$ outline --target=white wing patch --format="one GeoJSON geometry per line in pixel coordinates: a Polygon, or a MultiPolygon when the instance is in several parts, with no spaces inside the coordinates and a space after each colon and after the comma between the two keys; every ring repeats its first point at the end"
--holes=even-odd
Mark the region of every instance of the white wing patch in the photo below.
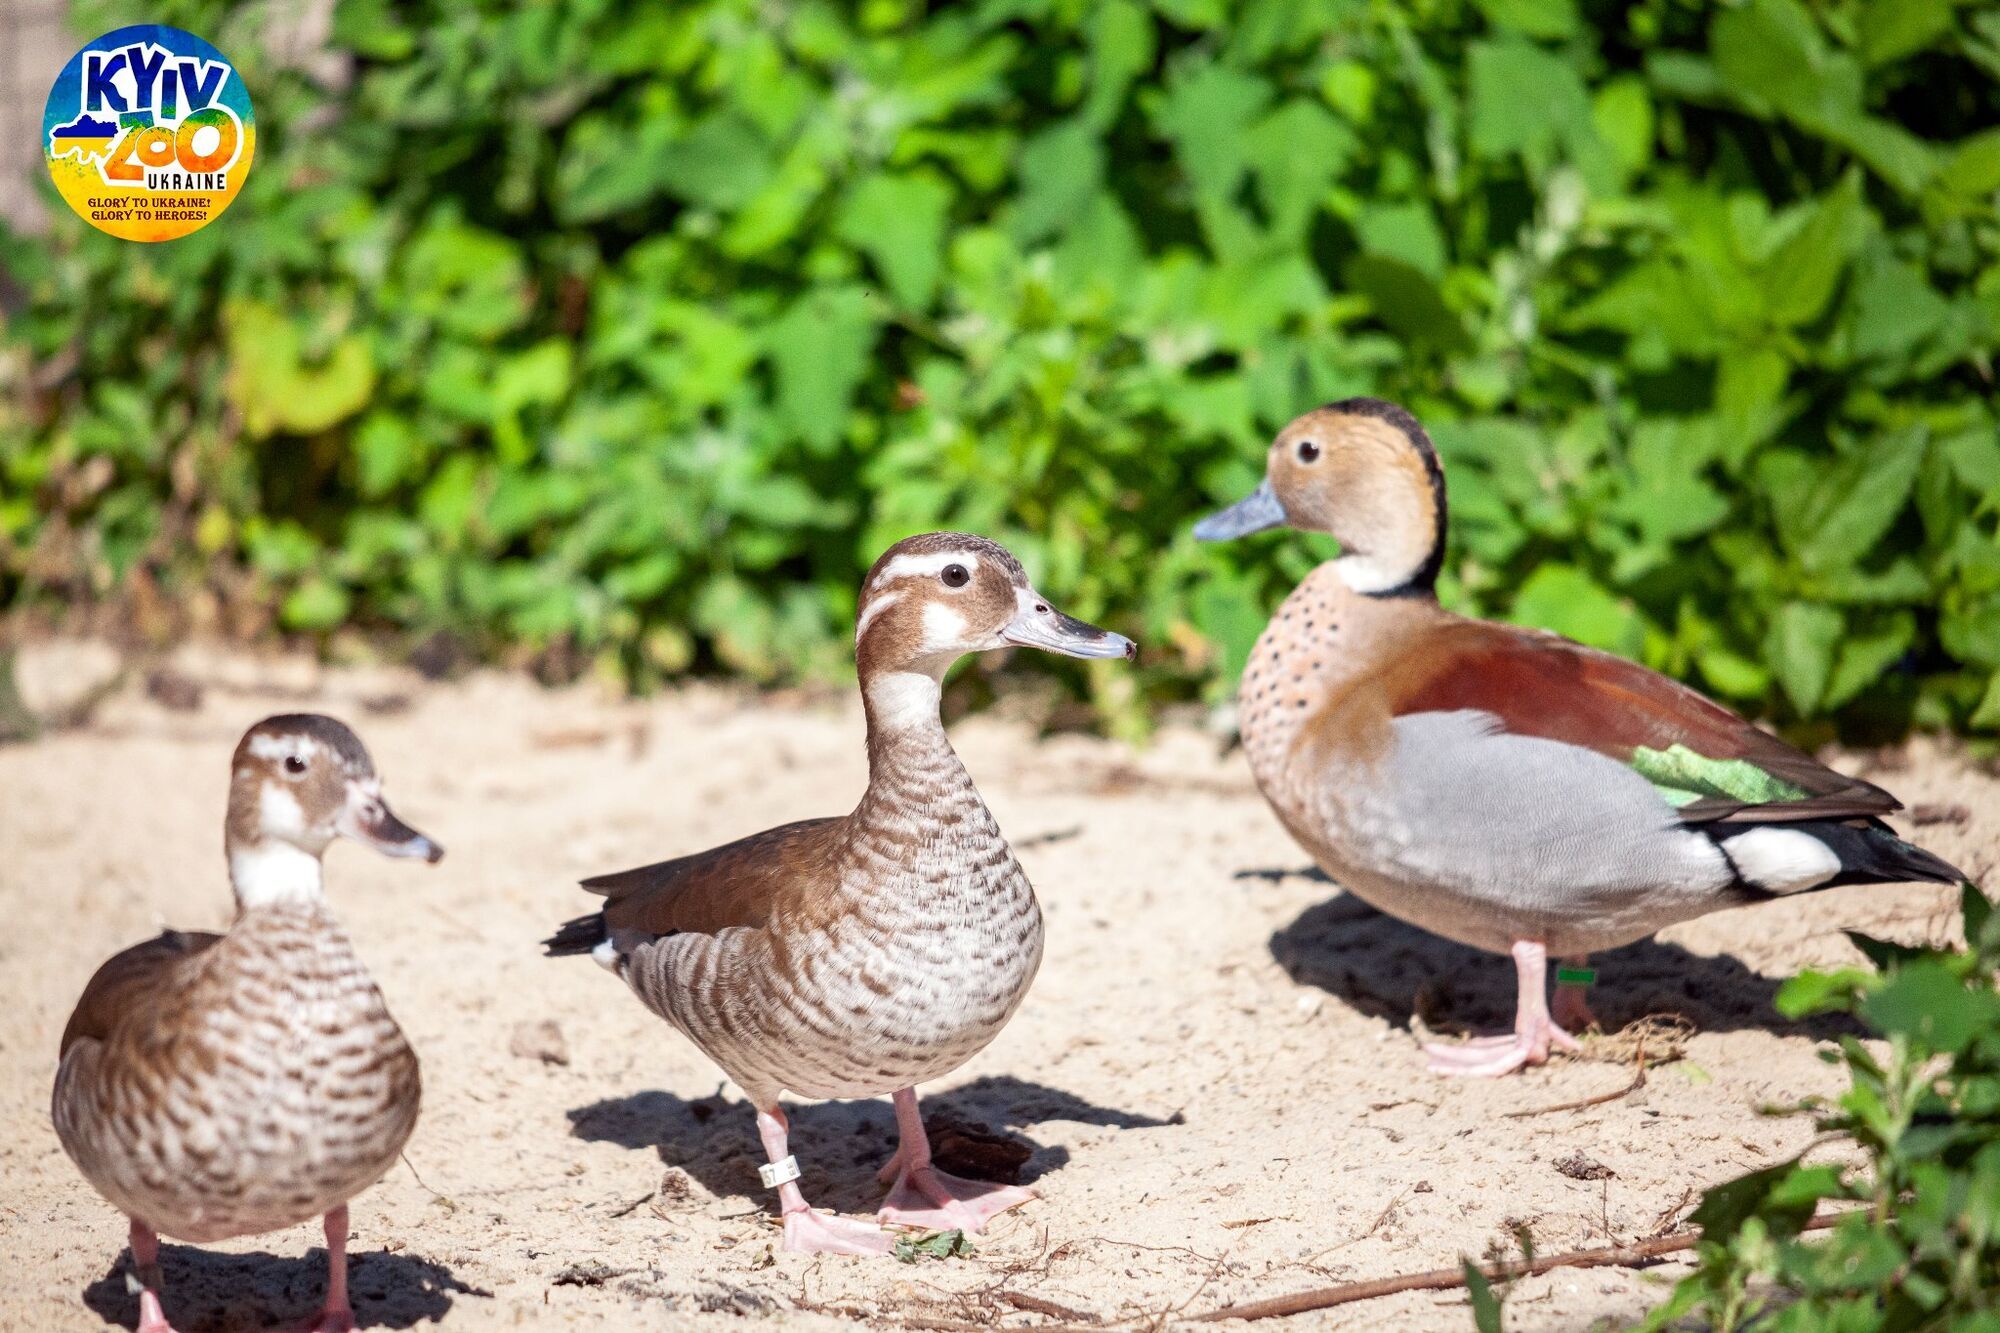
{"type": "Polygon", "coordinates": [[[1773,892],[1792,892],[1812,888],[1834,877],[1842,869],[1837,853],[1812,835],[1795,829],[1763,827],[1727,839],[1722,844],[1744,879],[1756,886],[1773,892]]]}

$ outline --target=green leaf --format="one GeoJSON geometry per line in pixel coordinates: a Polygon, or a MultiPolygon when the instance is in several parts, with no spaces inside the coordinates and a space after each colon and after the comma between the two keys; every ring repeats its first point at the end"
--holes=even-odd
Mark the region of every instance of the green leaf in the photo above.
{"type": "Polygon", "coordinates": [[[1764,641],[1766,654],[1794,708],[1802,714],[1811,714],[1823,698],[1831,675],[1836,648],[1844,629],[1845,621],[1838,608],[1794,601],[1781,606],[1764,641]]]}
{"type": "Polygon", "coordinates": [[[1478,6],[1495,26],[1512,29],[1531,37],[1555,40],[1571,37],[1581,31],[1581,20],[1575,0],[1477,0],[1478,6]]]}
{"type": "MultiPolygon", "coordinates": [[[[1800,1166],[1796,1158],[1742,1176],[1710,1188],[1689,1218],[1690,1223],[1702,1230],[1704,1244],[1727,1244],[1751,1217],[1769,1217],[1776,1211],[1771,1204],[1771,1196],[1800,1166]]],[[[1814,1212],[1814,1203],[1795,1204],[1783,1214],[1794,1232],[1814,1212]]]]}
{"type": "Polygon", "coordinates": [[[905,1234],[898,1237],[894,1247],[894,1257],[903,1262],[913,1264],[927,1258],[938,1260],[971,1257],[974,1247],[961,1229],[915,1235],[905,1234]]]}
{"type": "Polygon", "coordinates": [[[1873,630],[1850,630],[1843,639],[1835,666],[1820,705],[1826,712],[1836,710],[1859,695],[1876,681],[1907,652],[1915,638],[1916,628],[1914,615],[1905,612],[1894,615],[1873,630]]]}
{"type": "Polygon", "coordinates": [[[1809,322],[1823,312],[1863,235],[1870,218],[1861,201],[1858,176],[1850,172],[1839,187],[1822,197],[1808,212],[1803,223],[1762,267],[1764,306],[1769,318],[1778,326],[1789,327],[1809,322]]]}
{"type": "Polygon", "coordinates": [[[845,431],[853,398],[878,330],[865,293],[846,287],[814,290],[801,297],[765,331],[765,347],[775,366],[777,378],[777,404],[792,429],[817,451],[827,452],[845,431]]]}
{"type": "Polygon", "coordinates": [[[934,171],[920,170],[905,174],[880,174],[862,177],[849,192],[837,222],[837,234],[868,255],[903,308],[920,311],[928,307],[935,290],[943,258],[942,247],[952,195],[949,185],[934,171]]]}
{"type": "Polygon", "coordinates": [[[1518,623],[1550,629],[1586,644],[1629,655],[1639,650],[1644,623],[1630,603],[1613,595],[1582,570],[1567,565],[1543,564],[1527,579],[1514,601],[1509,617],[1518,623]]]}
{"type": "Polygon", "coordinates": [[[1022,243],[1035,241],[1060,228],[1079,213],[1100,187],[1105,169],[1104,150],[1098,134],[1087,122],[1079,119],[1062,122],[1030,139],[1022,146],[1019,170],[1022,188],[1011,221],[1011,231],[1022,243]]]}
{"type": "Polygon", "coordinates": [[[1871,553],[1907,505],[1928,442],[1921,427],[1911,427],[1883,438],[1863,450],[1857,450],[1828,470],[1815,486],[1799,519],[1805,534],[1794,549],[1800,561],[1807,569],[1832,569],[1852,563],[1871,553]]]}
{"type": "Polygon", "coordinates": [[[1856,26],[1859,50],[1864,63],[1872,67],[1886,65],[1926,48],[1951,29],[1954,6],[1953,0],[1868,0],[1861,8],[1856,26]]]}
{"type": "Polygon", "coordinates": [[[1494,1292],[1489,1281],[1477,1265],[1468,1259],[1462,1259],[1461,1266],[1477,1333],[1502,1333],[1504,1328],[1501,1302],[1494,1292]]]}
{"type": "Polygon", "coordinates": [[[280,621],[289,629],[308,631],[327,630],[343,622],[350,611],[351,599],[346,590],[339,585],[321,577],[314,576],[307,579],[285,597],[280,610],[280,621]]]}
{"type": "Polygon", "coordinates": [[[1807,970],[1784,981],[1772,1001],[1779,1014],[1794,1020],[1823,1012],[1843,1012],[1851,1008],[1855,996],[1873,979],[1870,974],[1851,967],[1830,972],[1807,970]]]}
{"type": "Polygon", "coordinates": [[[1880,971],[1887,972],[1898,965],[1925,957],[1929,951],[1921,947],[1904,945],[1893,941],[1885,941],[1855,930],[1847,930],[1843,932],[1852,944],[1880,971]]]}
{"type": "Polygon", "coordinates": [[[1902,965],[1886,979],[1882,986],[1861,1000],[1860,1015],[1883,1035],[1906,1035],[1930,1051],[1946,1054],[1959,1052],[2000,1020],[2000,997],[1984,986],[1973,990],[1943,962],[1917,961],[1902,965]]]}

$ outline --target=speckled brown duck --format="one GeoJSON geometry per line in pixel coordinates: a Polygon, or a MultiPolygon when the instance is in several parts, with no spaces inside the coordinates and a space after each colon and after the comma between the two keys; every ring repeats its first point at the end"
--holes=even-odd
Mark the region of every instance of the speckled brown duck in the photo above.
{"type": "Polygon", "coordinates": [[[1021,645],[1089,659],[1132,657],[1131,641],[1059,613],[1031,587],[1018,561],[996,542],[960,533],[934,533],[900,541],[877,561],[864,582],[857,609],[857,667],[866,716],[869,785],[852,813],[785,825],[712,850],[584,882],[608,900],[603,911],[571,922],[548,942],[552,954],[592,952],[654,1011],[694,1041],[749,1096],[769,1162],[760,1174],[780,1192],[785,1249],[812,1252],[882,1253],[892,1244],[882,1227],[809,1209],[797,1185],[780,1094],[850,1099],[893,1093],[901,1146],[881,1174],[894,1185],[878,1217],[883,1224],[975,1231],[992,1216],[1032,1197],[1027,1190],[959,1179],[934,1168],[914,1088],[956,1068],[990,1042],[1020,1005],[1042,957],[1044,924],[1031,886],[948,739],[940,717],[940,686],[948,667],[965,654],[1021,645]]]}
{"type": "Polygon", "coordinates": [[[1897,837],[1881,819],[1899,803],[1880,787],[1837,773],[1681,684],[1637,664],[1541,631],[1465,618],[1441,609],[1433,593],[1447,538],[1444,476],[1428,436],[1408,411],[1379,400],[1358,397],[1298,417],[1270,445],[1265,483],[1247,499],[1197,525],[1196,536],[1218,541],[1281,525],[1334,535],[1344,553],[1313,571],[1286,600],[1255,646],[1238,691],[1241,734],[1254,777],[1283,824],[1338,883],[1380,909],[1461,944],[1514,956],[1520,992],[1511,1034],[1428,1050],[1437,1072],[1497,1076],[1576,1044],[1566,1026],[1588,1024],[1586,956],[1718,909],[1846,884],[1961,878],[1950,865],[1897,837]],[[1544,989],[1548,955],[1564,959],[1552,1013],[1544,989]]]}
{"type": "Polygon", "coordinates": [[[323,715],[269,717],[247,731],[234,754],[224,839],[238,915],[223,934],[172,931],[113,956],[94,974],[64,1030],[52,1117],[62,1145],[90,1184],[129,1217],[134,1282],[141,1288],[140,1333],[171,1333],[159,1300],[158,1235],[199,1243],[271,1231],[323,1216],[328,1250],[328,1288],[323,1310],[306,1326],[318,1333],[343,1333],[354,1326],[346,1288],[347,1202],[380,1178],[396,1160],[419,1114],[419,1065],[375,985],[325,905],[321,858],[335,837],[348,836],[390,856],[439,860],[443,850],[390,812],[369,755],[349,727],[323,715]]]}

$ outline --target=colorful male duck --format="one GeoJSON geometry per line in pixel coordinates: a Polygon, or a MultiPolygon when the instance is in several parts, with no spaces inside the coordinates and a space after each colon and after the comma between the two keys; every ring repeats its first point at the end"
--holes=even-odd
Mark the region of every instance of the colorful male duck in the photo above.
{"type": "Polygon", "coordinates": [[[769,1163],[759,1175],[780,1193],[785,1249],[805,1252],[886,1253],[892,1242],[881,1226],[812,1211],[799,1190],[780,1093],[847,1099],[892,1092],[901,1145],[881,1174],[894,1183],[878,1219],[908,1228],[977,1230],[991,1217],[1032,1197],[1028,1190],[954,1178],[934,1167],[914,1088],[959,1066],[995,1038],[1022,1000],[1042,958],[1043,922],[1032,888],[946,736],[940,717],[940,684],[950,665],[966,654],[1022,645],[1082,658],[1131,658],[1131,641],[1062,614],[1032,588],[1014,555],[990,540],[959,533],[933,533],[902,540],[879,558],[864,582],[857,609],[857,667],[866,718],[869,785],[851,814],[787,824],[712,850],[583,882],[609,900],[603,911],[568,923],[547,942],[551,955],[589,952],[714,1060],[751,1100],[769,1163]]]}
{"type": "Polygon", "coordinates": [[[1960,880],[1954,867],[1896,837],[1880,818],[1900,805],[1880,787],[1834,772],[1681,684],[1636,664],[1544,632],[1459,617],[1440,608],[1433,593],[1447,538],[1445,483],[1431,440],[1407,410],[1376,399],[1354,398],[1313,411],[1288,424],[1269,449],[1266,480],[1251,496],[1196,526],[1199,539],[1226,540],[1280,525],[1334,535],[1344,554],[1314,570],[1287,599],[1256,644],[1239,688],[1240,731],[1256,782],[1288,830],[1338,883],[1380,909],[1464,945],[1514,956],[1520,993],[1513,1035],[1427,1049],[1434,1072],[1494,1076],[1546,1060],[1551,1045],[1576,1050],[1570,1028],[1588,1024],[1586,956],[1721,908],[1850,883],[1960,880]],[[1552,1012],[1543,991],[1550,953],[1566,963],[1552,1012]]]}
{"type": "Polygon", "coordinates": [[[336,836],[350,837],[388,855],[437,861],[444,852],[391,813],[368,753],[351,730],[329,716],[272,716],[251,728],[235,749],[224,840],[239,911],[226,934],[170,931],[111,957],[90,980],[63,1033],[52,1115],[61,1144],[89,1182],[130,1218],[130,1245],[141,1304],[139,1333],[171,1333],[159,1300],[158,1235],[199,1243],[272,1231],[323,1215],[328,1255],[327,1295],[313,1333],[345,1333],[355,1327],[346,1284],[347,1203],[393,1166],[419,1115],[419,1065],[367,971],[325,906],[320,859],[336,836]]]}

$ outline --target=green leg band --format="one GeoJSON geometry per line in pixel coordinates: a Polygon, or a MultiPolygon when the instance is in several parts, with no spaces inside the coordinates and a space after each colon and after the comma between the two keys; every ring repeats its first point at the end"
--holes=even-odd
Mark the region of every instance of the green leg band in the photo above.
{"type": "Polygon", "coordinates": [[[1597,978],[1596,969],[1559,966],[1556,972],[1556,981],[1558,985],[1593,986],[1597,978]]]}

